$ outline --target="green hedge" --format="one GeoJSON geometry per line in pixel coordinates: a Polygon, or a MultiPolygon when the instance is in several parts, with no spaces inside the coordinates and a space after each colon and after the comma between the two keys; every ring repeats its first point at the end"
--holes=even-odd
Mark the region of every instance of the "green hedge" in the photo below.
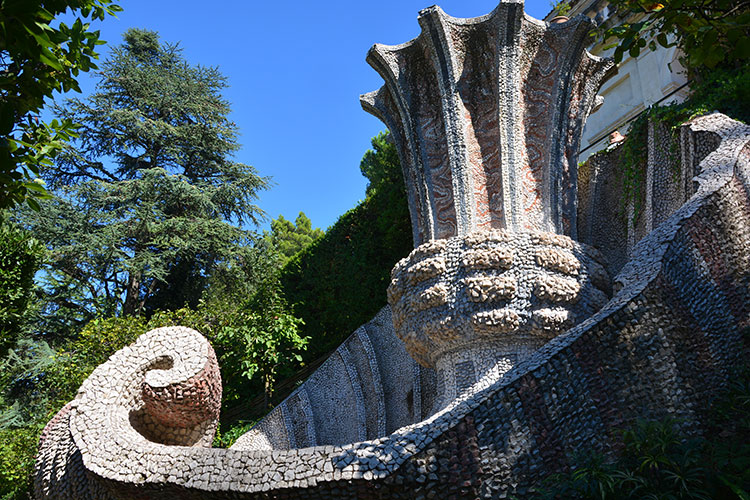
{"type": "Polygon", "coordinates": [[[363,159],[362,171],[371,181],[366,199],[340,217],[336,223],[328,229],[325,235],[291,259],[282,269],[280,278],[285,298],[293,307],[295,315],[303,319],[305,323],[302,334],[312,339],[305,355],[306,360],[313,359],[335,348],[358,327],[372,318],[386,303],[386,289],[390,281],[390,271],[397,261],[406,256],[413,249],[412,232],[402,175],[395,148],[384,133],[372,140],[374,151],[368,151],[363,159]]]}

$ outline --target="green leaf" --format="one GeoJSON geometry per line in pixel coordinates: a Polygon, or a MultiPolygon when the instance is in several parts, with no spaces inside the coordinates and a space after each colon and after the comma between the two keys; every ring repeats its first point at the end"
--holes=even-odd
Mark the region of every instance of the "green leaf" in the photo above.
{"type": "Polygon", "coordinates": [[[54,19],[54,17],[52,13],[51,13],[47,10],[43,8],[39,8],[35,13],[35,17],[44,21],[48,22],[48,23],[54,19]]]}
{"type": "Polygon", "coordinates": [[[622,61],[623,57],[623,50],[621,46],[618,46],[615,51],[613,55],[613,59],[615,63],[615,64],[619,64],[622,61]]]}
{"type": "Polygon", "coordinates": [[[737,60],[750,59],[750,37],[742,37],[737,43],[735,49],[732,54],[734,59],[737,60]]]}
{"type": "Polygon", "coordinates": [[[42,33],[35,31],[31,26],[23,25],[24,29],[31,35],[38,45],[44,48],[54,47],[55,45],[48,37],[47,33],[41,32],[42,33]]]}
{"type": "Polygon", "coordinates": [[[703,39],[703,43],[707,50],[713,50],[713,46],[716,45],[718,38],[718,32],[714,29],[712,29],[706,33],[703,39]]]}
{"type": "Polygon", "coordinates": [[[24,186],[28,189],[36,192],[42,194],[47,194],[47,192],[43,185],[39,184],[35,182],[29,182],[24,184],[24,186]]]}
{"type": "Polygon", "coordinates": [[[15,120],[15,111],[9,103],[0,102],[0,134],[5,135],[9,135],[12,131],[15,120]]]}
{"type": "Polygon", "coordinates": [[[732,490],[733,493],[741,500],[750,500],[750,494],[738,485],[731,481],[724,475],[720,473],[719,478],[723,483],[732,490]]]}
{"type": "Polygon", "coordinates": [[[41,208],[39,204],[34,198],[30,197],[28,197],[27,199],[26,197],[26,202],[29,207],[36,212],[40,212],[41,208]]]}
{"type": "Polygon", "coordinates": [[[41,62],[45,64],[58,71],[63,71],[63,68],[59,61],[52,52],[45,48],[40,51],[39,57],[41,62]]]}

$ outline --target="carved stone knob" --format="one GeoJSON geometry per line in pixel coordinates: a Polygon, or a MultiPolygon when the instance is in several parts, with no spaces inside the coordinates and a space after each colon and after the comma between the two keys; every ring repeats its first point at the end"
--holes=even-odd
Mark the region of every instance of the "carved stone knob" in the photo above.
{"type": "Polygon", "coordinates": [[[599,310],[607,301],[610,282],[598,251],[562,235],[537,232],[488,231],[433,241],[420,246],[394,267],[388,293],[396,333],[404,342],[408,351],[417,361],[438,371],[438,408],[448,403],[486,375],[499,376],[547,341],[599,310]]]}

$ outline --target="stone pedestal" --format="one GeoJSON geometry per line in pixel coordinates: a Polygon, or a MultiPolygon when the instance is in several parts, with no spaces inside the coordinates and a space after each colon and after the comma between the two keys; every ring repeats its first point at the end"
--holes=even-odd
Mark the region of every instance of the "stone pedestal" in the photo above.
{"type": "Polygon", "coordinates": [[[397,146],[404,172],[416,249],[393,270],[389,296],[397,333],[415,360],[438,371],[437,411],[483,378],[496,379],[551,338],[593,314],[608,300],[609,281],[596,251],[576,242],[577,152],[585,120],[594,105],[599,84],[614,72],[612,61],[591,56],[584,49],[592,22],[583,15],[559,24],[547,24],[524,15],[521,1],[504,1],[489,15],[472,19],[452,18],[435,6],[420,12],[421,35],[399,46],[374,45],[367,59],[386,81],[382,88],[360,98],[365,109],[385,121],[397,146]]]}
{"type": "Polygon", "coordinates": [[[518,232],[492,230],[428,242],[418,247],[394,268],[388,294],[396,330],[411,355],[421,364],[437,369],[438,381],[435,410],[442,408],[483,378],[493,381],[549,340],[597,311],[608,300],[609,280],[598,251],[562,235],[530,231],[518,232]]]}

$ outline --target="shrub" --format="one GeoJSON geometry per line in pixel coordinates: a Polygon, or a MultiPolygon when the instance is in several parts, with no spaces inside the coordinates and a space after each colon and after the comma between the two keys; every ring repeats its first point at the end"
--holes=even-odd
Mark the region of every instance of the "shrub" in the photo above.
{"type": "Polygon", "coordinates": [[[43,247],[26,232],[9,222],[0,219],[0,355],[20,338],[28,319],[28,308],[33,289],[33,278],[41,263],[43,252],[43,247]]]}
{"type": "Polygon", "coordinates": [[[221,431],[221,425],[217,431],[214,440],[212,444],[214,447],[227,448],[231,447],[237,440],[240,437],[252,428],[259,420],[252,420],[250,421],[240,421],[236,424],[230,427],[225,431],[221,431]]]}
{"type": "Polygon", "coordinates": [[[27,499],[31,484],[31,476],[38,440],[41,430],[39,425],[14,429],[0,429],[0,500],[16,500],[27,499]]]}
{"type": "Polygon", "coordinates": [[[616,39],[614,57],[618,64],[627,53],[635,59],[647,47],[654,52],[659,46],[666,47],[678,46],[683,63],[693,70],[705,71],[718,65],[731,66],[741,64],[750,57],[750,4],[733,0],[665,0],[661,3],[653,0],[610,0],[610,9],[615,9],[618,14],[610,17],[615,20],[624,19],[622,23],[602,31],[602,39],[616,39]]]}

